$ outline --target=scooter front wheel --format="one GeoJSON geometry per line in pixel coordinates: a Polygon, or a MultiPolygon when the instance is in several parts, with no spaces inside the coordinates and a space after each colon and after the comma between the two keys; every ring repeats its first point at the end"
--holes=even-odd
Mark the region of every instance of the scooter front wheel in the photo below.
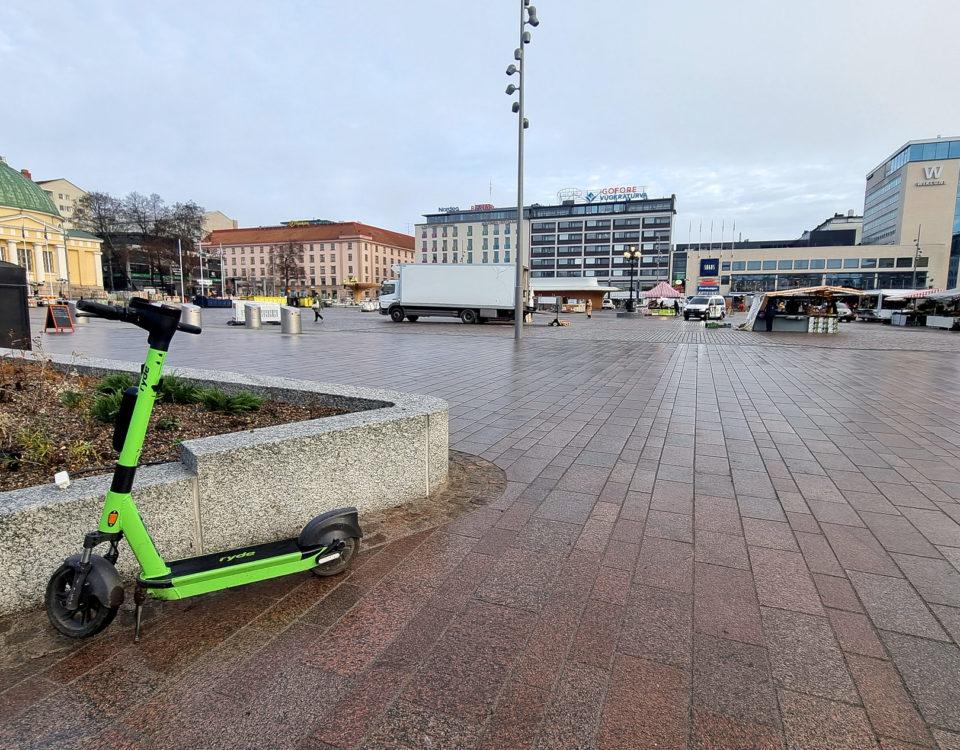
{"type": "Polygon", "coordinates": [[[340,551],[340,558],[314,567],[312,571],[316,576],[325,577],[336,575],[344,571],[349,565],[359,546],[359,539],[351,538],[344,539],[344,546],[340,551]]]}
{"type": "Polygon", "coordinates": [[[65,606],[77,572],[73,567],[65,564],[55,571],[48,582],[45,600],[48,617],[51,623],[61,634],[73,638],[83,638],[92,636],[100,632],[112,622],[118,611],[118,607],[106,607],[98,600],[89,589],[89,583],[85,584],[80,596],[77,610],[71,612],[65,606]]]}

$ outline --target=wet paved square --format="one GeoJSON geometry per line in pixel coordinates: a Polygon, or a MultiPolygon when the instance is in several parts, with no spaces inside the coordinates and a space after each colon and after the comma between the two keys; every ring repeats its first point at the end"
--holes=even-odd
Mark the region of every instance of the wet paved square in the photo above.
{"type": "MultiPolygon", "coordinates": [[[[68,655],[52,633],[31,667],[0,668],[0,742],[4,747],[445,748],[959,748],[960,726],[960,335],[851,323],[837,337],[749,333],[672,320],[621,321],[604,312],[557,330],[537,323],[517,349],[509,326],[430,322],[399,325],[351,310],[330,310],[323,324],[306,323],[301,337],[227,328],[223,312],[206,311],[204,336],[175,339],[169,363],[414,391],[446,398],[451,406],[451,448],[491,460],[506,473],[506,491],[493,504],[368,556],[340,582],[288,579],[238,595],[209,597],[161,612],[138,648],[123,627],[68,655]]],[[[96,320],[69,337],[44,336],[44,349],[139,361],[144,343],[138,331],[96,320]]]]}

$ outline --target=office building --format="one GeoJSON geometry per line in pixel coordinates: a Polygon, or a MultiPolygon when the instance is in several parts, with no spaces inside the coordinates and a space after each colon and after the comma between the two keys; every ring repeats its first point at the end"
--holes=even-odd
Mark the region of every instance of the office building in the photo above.
{"type": "Polygon", "coordinates": [[[867,174],[864,211],[863,245],[919,245],[921,252],[932,255],[934,248],[942,248],[936,259],[938,270],[942,264],[943,283],[950,288],[956,287],[960,260],[960,137],[910,141],[867,174]]]}
{"type": "Polygon", "coordinates": [[[292,252],[296,259],[296,268],[289,281],[290,291],[302,293],[316,292],[328,299],[370,299],[383,280],[396,277],[392,268],[396,264],[414,262],[414,237],[357,222],[330,222],[318,220],[292,222],[278,226],[215,230],[206,236],[203,243],[206,251],[217,254],[222,246],[227,291],[241,293],[285,293],[285,276],[283,254],[292,252]]]}
{"type": "Polygon", "coordinates": [[[866,175],[863,217],[837,214],[795,241],[740,242],[708,247],[690,243],[675,247],[672,278],[684,282],[688,294],[711,289],[724,294],[822,284],[832,284],[864,289],[956,288],[960,258],[960,138],[938,138],[908,142],[866,175]]]}
{"type": "MultiPolygon", "coordinates": [[[[635,247],[642,251],[635,274],[639,289],[646,289],[667,278],[674,216],[676,212],[676,197],[649,199],[634,187],[590,191],[585,198],[573,190],[575,197],[553,205],[534,204],[524,209],[524,244],[532,278],[592,277],[623,290],[629,289],[630,269],[622,257],[625,249],[635,247]]],[[[467,210],[451,207],[424,216],[427,222],[416,225],[417,257],[418,262],[457,263],[510,263],[516,261],[517,208],[500,208],[481,203],[467,210]]]]}
{"type": "Polygon", "coordinates": [[[218,210],[204,211],[203,218],[202,231],[204,236],[215,230],[232,229],[237,229],[239,225],[238,221],[227,216],[224,212],[218,210]]]}

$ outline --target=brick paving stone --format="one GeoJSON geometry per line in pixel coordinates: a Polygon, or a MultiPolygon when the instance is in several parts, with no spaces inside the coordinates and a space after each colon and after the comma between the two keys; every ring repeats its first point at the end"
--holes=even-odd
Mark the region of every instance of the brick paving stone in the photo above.
{"type": "Polygon", "coordinates": [[[806,695],[782,689],[779,694],[788,750],[865,750],[878,747],[876,740],[863,709],[846,704],[806,695]]]}
{"type": "Polygon", "coordinates": [[[618,648],[619,652],[678,667],[686,667],[690,664],[692,644],[692,595],[672,592],[641,585],[633,588],[622,622],[622,627],[618,648]]]}
{"type": "Polygon", "coordinates": [[[753,547],[749,550],[760,605],[786,609],[813,614],[823,614],[823,609],[816,588],[801,554],[786,551],[753,547]]]}
{"type": "Polygon", "coordinates": [[[505,687],[496,707],[487,723],[484,733],[478,746],[478,750],[501,750],[505,748],[520,750],[529,750],[533,747],[540,724],[543,719],[549,699],[549,692],[518,682],[512,682],[505,687]]]}
{"type": "Polygon", "coordinates": [[[546,712],[534,747],[538,750],[569,750],[591,746],[597,731],[609,677],[608,671],[578,664],[570,664],[564,669],[546,712]]]}
{"type": "Polygon", "coordinates": [[[874,536],[869,529],[852,527],[823,523],[821,527],[841,565],[847,570],[891,576],[900,576],[899,569],[874,536]]]}
{"type": "Polygon", "coordinates": [[[935,729],[933,733],[937,743],[937,747],[941,750],[960,750],[960,734],[937,729],[935,729]]]}
{"type": "Polygon", "coordinates": [[[905,517],[879,513],[867,512],[861,512],[861,516],[882,546],[889,552],[896,552],[938,558],[940,556],[937,550],[905,517]]]}
{"type": "Polygon", "coordinates": [[[843,656],[834,637],[828,619],[763,607],[762,613],[763,627],[770,656],[771,666],[774,679],[780,687],[847,703],[859,703],[854,684],[846,668],[843,656]]]}
{"type": "Polygon", "coordinates": [[[900,510],[932,544],[956,547],[960,547],[960,525],[946,514],[939,510],[932,510],[909,508],[904,508],[900,510]]]}
{"type": "Polygon", "coordinates": [[[741,536],[705,530],[698,530],[695,537],[695,561],[728,567],[744,569],[749,569],[749,558],[744,540],[741,536]]]}
{"type": "Polygon", "coordinates": [[[781,731],[770,727],[741,721],[707,711],[693,709],[693,726],[690,746],[695,750],[732,750],[736,748],[744,750],[783,750],[784,744],[781,731]]]}
{"type": "Polygon", "coordinates": [[[693,542],[692,516],[680,513],[666,512],[651,510],[647,516],[644,535],[684,542],[693,542]]]}
{"type": "Polygon", "coordinates": [[[695,637],[693,664],[693,708],[724,715],[749,724],[762,724],[774,727],[780,726],[776,695],[767,662],[766,648],[717,638],[697,633],[695,637]]]}
{"type": "Polygon", "coordinates": [[[956,608],[939,605],[931,605],[931,609],[939,620],[956,644],[960,645],[960,608],[956,608]]]}
{"type": "MultiPolygon", "coordinates": [[[[610,685],[604,705],[596,745],[599,750],[633,750],[638,747],[650,747],[681,750],[687,747],[689,712],[689,676],[684,672],[668,666],[625,655],[619,655],[614,662],[610,685]]],[[[587,743],[575,747],[591,747],[587,743]]]]}
{"type": "Polygon", "coordinates": [[[835,576],[842,576],[844,573],[826,537],[820,534],[797,532],[796,538],[808,568],[813,572],[835,576]]]}
{"type": "Polygon", "coordinates": [[[634,577],[636,582],[642,584],[683,593],[690,593],[692,589],[693,545],[685,543],[645,536],[641,546],[634,577]]]}
{"type": "Polygon", "coordinates": [[[881,642],[870,621],[865,615],[854,612],[832,609],[827,609],[828,618],[842,650],[846,652],[885,659],[886,653],[881,642]]]}
{"type": "Polygon", "coordinates": [[[866,573],[850,572],[850,579],[869,616],[877,628],[915,635],[935,639],[946,640],[947,636],[917,594],[906,580],[866,573]]]}
{"type": "Polygon", "coordinates": [[[697,563],[695,571],[694,626],[697,632],[722,638],[760,645],[764,641],[753,578],[748,571],[697,563]]]}
{"type": "Polygon", "coordinates": [[[930,724],[956,732],[960,730],[960,648],[953,644],[942,643],[897,633],[881,632],[881,636],[890,653],[894,663],[925,720],[930,724]]]}
{"type": "Polygon", "coordinates": [[[952,606],[960,606],[960,573],[947,561],[900,554],[894,554],[894,559],[925,601],[952,606]]]}
{"type": "Polygon", "coordinates": [[[925,745],[931,744],[930,734],[914,706],[895,669],[887,662],[851,654],[846,661],[855,680],[871,723],[878,734],[909,742],[925,745]]]}
{"type": "Polygon", "coordinates": [[[695,528],[717,532],[740,535],[742,531],[740,515],[738,509],[737,501],[729,498],[721,498],[710,496],[699,495],[695,498],[694,509],[694,518],[695,528]]]}
{"type": "Polygon", "coordinates": [[[786,523],[750,518],[743,518],[743,524],[744,534],[747,544],[752,546],[793,551],[799,551],[790,526],[786,523]]]}
{"type": "Polygon", "coordinates": [[[856,593],[848,579],[840,577],[818,574],[813,574],[813,578],[823,604],[826,607],[854,612],[862,612],[863,610],[856,593]]]}

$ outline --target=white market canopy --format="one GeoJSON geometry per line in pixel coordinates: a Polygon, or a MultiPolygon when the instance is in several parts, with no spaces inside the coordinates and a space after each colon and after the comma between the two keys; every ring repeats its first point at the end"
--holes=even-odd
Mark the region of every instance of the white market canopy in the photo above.
{"type": "Polygon", "coordinates": [[[552,295],[560,292],[564,292],[572,294],[576,292],[612,292],[619,291],[619,287],[609,286],[601,286],[596,278],[590,277],[569,277],[565,278],[537,278],[529,280],[530,286],[534,293],[540,295],[552,295]]]}
{"type": "Polygon", "coordinates": [[[641,293],[639,297],[646,298],[666,298],[671,299],[684,297],[683,295],[665,282],[661,281],[654,287],[641,293]]]}
{"type": "Polygon", "coordinates": [[[929,290],[932,292],[927,297],[934,300],[940,301],[957,299],[960,298],[960,288],[953,288],[955,289],[943,290],[929,290]]]}

